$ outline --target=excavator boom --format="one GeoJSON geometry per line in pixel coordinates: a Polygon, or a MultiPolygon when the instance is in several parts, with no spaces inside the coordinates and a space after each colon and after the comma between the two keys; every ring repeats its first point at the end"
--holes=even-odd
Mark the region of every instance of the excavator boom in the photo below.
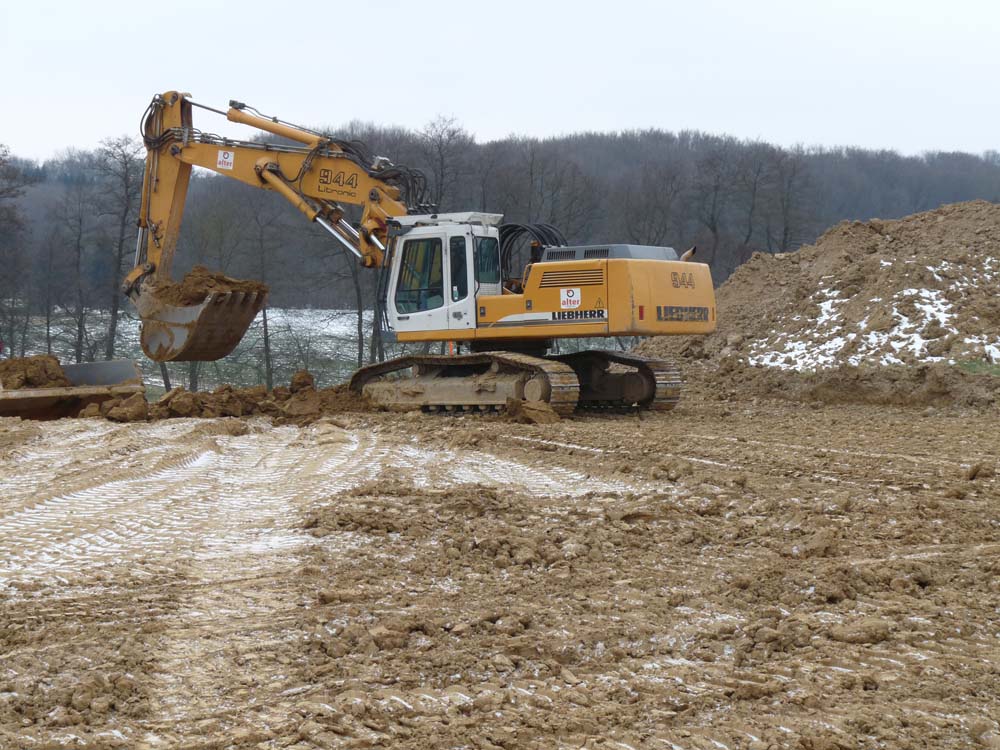
{"type": "Polygon", "coordinates": [[[199,106],[182,93],[168,92],[154,98],[143,121],[143,136],[147,149],[135,266],[124,281],[123,291],[129,296],[143,321],[141,341],[145,354],[156,361],[216,360],[232,352],[267,299],[264,285],[248,290],[246,284],[216,274],[214,285],[199,302],[176,305],[169,293],[173,260],[177,245],[192,167],[200,167],[253,186],[278,193],[310,220],[320,224],[367,267],[380,267],[384,261],[388,220],[408,213],[403,197],[421,198],[423,175],[366,154],[359,145],[341,141],[255,113],[240,102],[231,102],[226,118],[295,142],[291,145],[227,139],[199,131],[193,127],[192,109],[199,106]],[[358,230],[344,218],[343,203],[363,207],[358,230]]]}

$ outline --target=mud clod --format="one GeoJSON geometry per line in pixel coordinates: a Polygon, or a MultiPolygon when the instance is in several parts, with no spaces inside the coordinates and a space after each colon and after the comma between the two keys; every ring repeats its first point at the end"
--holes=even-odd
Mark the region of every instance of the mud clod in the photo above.
{"type": "Polygon", "coordinates": [[[865,618],[858,621],[830,628],[830,635],[833,640],[855,644],[872,644],[879,643],[888,639],[891,631],[890,623],[885,620],[874,618],[865,618]]]}
{"type": "Polygon", "coordinates": [[[527,401],[516,399],[508,398],[506,406],[506,417],[508,421],[524,424],[552,424],[560,421],[560,417],[548,403],[527,401]]]}
{"type": "Polygon", "coordinates": [[[68,387],[72,385],[66,376],[57,358],[50,355],[40,355],[23,358],[0,359],[0,386],[6,390],[15,390],[29,388],[49,388],[68,387]]]}
{"type": "Polygon", "coordinates": [[[299,370],[292,375],[289,388],[293,394],[306,389],[315,389],[315,380],[312,374],[306,370],[299,370]]]}
{"type": "Polygon", "coordinates": [[[104,403],[107,405],[106,418],[111,421],[120,422],[128,422],[145,421],[148,417],[148,404],[143,394],[136,393],[124,399],[113,399],[104,403]]]}

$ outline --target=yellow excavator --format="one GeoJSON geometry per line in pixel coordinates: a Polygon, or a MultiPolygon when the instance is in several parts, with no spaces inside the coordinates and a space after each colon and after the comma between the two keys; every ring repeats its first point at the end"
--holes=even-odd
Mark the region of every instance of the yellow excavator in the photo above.
{"type": "Polygon", "coordinates": [[[155,96],[143,119],[143,136],[147,149],[135,265],[122,286],[142,319],[141,344],[154,361],[216,360],[232,351],[266,301],[266,289],[244,281],[207,291],[198,304],[179,304],[166,293],[193,165],[281,195],[309,220],[321,226],[365,266],[379,271],[378,296],[385,322],[399,342],[455,342],[469,353],[452,355],[413,354],[358,369],[350,386],[384,408],[438,410],[502,410],[510,399],[549,403],[561,415],[579,408],[644,408],[669,411],[678,401],[681,374],[671,362],[620,352],[593,350],[548,356],[554,339],[705,334],[716,329],[716,304],[709,266],[692,261],[693,249],[679,257],[671,248],[620,244],[569,246],[554,226],[503,224],[501,215],[479,212],[437,213],[423,201],[425,182],[422,173],[372,155],[362,143],[337,139],[269,116],[234,100],[226,112],[196,103],[188,95],[173,91],[155,96]],[[192,111],[200,107],[279,138],[239,142],[194,128],[192,111]],[[360,221],[348,221],[345,205],[361,207],[360,221]],[[520,269],[513,266],[528,244],[531,255],[520,269]]]}

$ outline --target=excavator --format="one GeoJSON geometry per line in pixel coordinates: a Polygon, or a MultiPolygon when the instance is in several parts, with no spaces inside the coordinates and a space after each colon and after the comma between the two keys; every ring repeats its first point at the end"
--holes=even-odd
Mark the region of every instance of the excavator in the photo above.
{"type": "Polygon", "coordinates": [[[280,195],[367,267],[378,271],[377,304],[386,326],[397,341],[421,344],[447,342],[460,348],[457,354],[414,353],[358,369],[349,386],[379,406],[398,410],[453,411],[503,410],[510,400],[546,403],[561,416],[579,409],[672,409],[680,397],[681,373],[668,361],[615,351],[595,350],[549,355],[555,339],[709,334],[716,327],[716,304],[709,266],[692,260],[694,248],[680,256],[671,248],[620,243],[574,246],[548,224],[503,224],[501,215],[475,211],[439,213],[424,201],[426,181],[422,173],[372,154],[363,143],[339,139],[269,116],[236,100],[224,111],[194,102],[188,94],[170,91],[154,97],[142,120],[142,134],[147,148],[135,264],[122,286],[142,320],[141,345],[153,361],[216,360],[232,352],[267,299],[266,287],[245,282],[209,289],[198,304],[179,303],[161,291],[169,284],[192,167],[198,167],[280,195]],[[254,140],[232,140],[194,128],[193,109],[205,109],[270,135],[254,140]],[[531,256],[518,267],[527,241],[531,256]]]}

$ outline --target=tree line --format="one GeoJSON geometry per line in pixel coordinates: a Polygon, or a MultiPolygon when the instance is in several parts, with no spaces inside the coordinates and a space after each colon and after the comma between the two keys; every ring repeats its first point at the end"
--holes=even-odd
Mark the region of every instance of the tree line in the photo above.
{"type": "MultiPolygon", "coordinates": [[[[550,223],[560,228],[571,243],[625,242],[698,248],[698,259],[710,264],[718,284],[754,252],[788,252],[813,241],[828,227],[842,219],[892,218],[971,198],[1000,201],[1000,153],[971,154],[935,152],[909,157],[890,150],[784,147],[759,141],[687,131],[656,130],[579,134],[543,139],[516,136],[479,143],[455,119],[440,117],[418,130],[355,122],[329,132],[338,137],[363,140],[376,153],[426,172],[431,198],[440,211],[478,210],[505,214],[507,221],[550,223]]],[[[21,159],[0,145],[0,333],[8,356],[59,345],[77,361],[114,357],[120,346],[119,317],[128,311],[118,287],[131,266],[145,150],[137,138],[123,136],[104,140],[94,150],[70,150],[41,163],[21,159]]],[[[271,306],[352,309],[358,310],[357,362],[377,355],[367,343],[361,311],[373,305],[375,275],[359,268],[351,257],[276,195],[207,173],[192,179],[175,266],[177,276],[198,262],[233,276],[259,279],[271,285],[271,306]]]]}

